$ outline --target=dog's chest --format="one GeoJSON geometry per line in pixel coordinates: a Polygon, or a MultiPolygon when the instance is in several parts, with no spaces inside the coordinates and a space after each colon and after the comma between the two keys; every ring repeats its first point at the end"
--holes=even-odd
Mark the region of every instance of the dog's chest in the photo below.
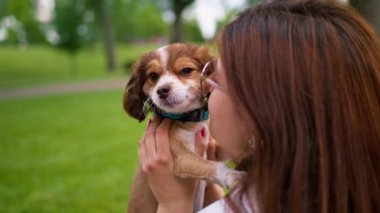
{"type": "Polygon", "coordinates": [[[194,152],[195,150],[195,141],[196,133],[202,129],[203,128],[205,129],[204,134],[205,132],[204,139],[207,143],[208,141],[208,123],[209,122],[206,121],[202,122],[178,122],[174,123],[170,131],[171,136],[176,140],[177,140],[181,143],[189,150],[194,152]]]}

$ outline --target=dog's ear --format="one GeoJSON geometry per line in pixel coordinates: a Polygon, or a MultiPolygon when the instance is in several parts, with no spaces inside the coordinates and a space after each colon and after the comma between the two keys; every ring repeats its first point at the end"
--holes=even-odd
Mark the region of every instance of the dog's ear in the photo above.
{"type": "Polygon", "coordinates": [[[208,47],[204,45],[200,46],[199,46],[195,53],[195,57],[204,65],[211,60],[215,58],[214,57],[208,47]]]}
{"type": "Polygon", "coordinates": [[[143,91],[143,86],[146,80],[144,67],[144,63],[142,59],[141,59],[135,63],[133,67],[133,72],[126,86],[123,99],[123,106],[125,111],[132,117],[137,118],[140,122],[145,119],[146,115],[144,111],[144,103],[147,99],[147,95],[143,91]]]}

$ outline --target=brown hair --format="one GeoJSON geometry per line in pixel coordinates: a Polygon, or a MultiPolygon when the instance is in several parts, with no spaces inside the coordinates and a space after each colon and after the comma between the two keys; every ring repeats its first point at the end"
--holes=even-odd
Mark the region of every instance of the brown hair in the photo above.
{"type": "MultiPolygon", "coordinates": [[[[220,35],[219,42],[220,57],[229,83],[229,89],[237,104],[249,113],[252,122],[258,131],[256,143],[254,153],[255,159],[248,170],[250,175],[242,185],[238,194],[247,194],[248,198],[257,196],[256,200],[251,200],[251,213],[253,206],[252,202],[256,202],[261,212],[380,212],[380,43],[374,31],[360,15],[350,6],[332,2],[312,1],[290,1],[278,0],[263,3],[245,11],[223,29],[220,35]]],[[[238,199],[230,198],[230,206],[241,206],[238,199]]]]}

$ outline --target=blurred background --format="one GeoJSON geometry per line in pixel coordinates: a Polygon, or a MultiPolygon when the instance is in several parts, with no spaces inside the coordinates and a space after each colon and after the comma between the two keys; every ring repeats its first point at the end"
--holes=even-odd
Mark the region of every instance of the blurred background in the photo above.
{"type": "MultiPolygon", "coordinates": [[[[137,164],[137,142],[145,127],[145,123],[140,123],[128,117],[122,110],[122,97],[124,88],[134,62],[143,53],[172,42],[188,42],[208,45],[213,49],[213,40],[219,29],[239,12],[248,7],[257,3],[258,0],[0,0],[0,212],[125,212],[131,183],[137,164]]],[[[374,27],[380,33],[380,0],[351,0],[351,4],[360,11],[374,27]]]]}

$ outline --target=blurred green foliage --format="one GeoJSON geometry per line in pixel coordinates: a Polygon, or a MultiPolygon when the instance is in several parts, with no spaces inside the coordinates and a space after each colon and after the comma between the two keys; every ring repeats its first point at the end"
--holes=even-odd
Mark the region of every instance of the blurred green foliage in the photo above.
{"type": "Polygon", "coordinates": [[[116,31],[116,40],[126,42],[141,41],[163,37],[167,37],[169,32],[169,25],[165,22],[161,16],[161,11],[157,8],[155,4],[149,3],[139,3],[135,1],[129,1],[123,6],[118,9],[113,9],[119,14],[115,14],[113,18],[114,20],[116,31]]]}
{"type": "Polygon", "coordinates": [[[89,26],[91,26],[85,19],[84,17],[87,11],[88,12],[83,1],[69,0],[57,0],[55,3],[55,15],[52,23],[57,34],[59,38],[57,42],[57,47],[63,49],[69,53],[74,54],[78,52],[81,48],[91,41],[93,41],[93,33],[89,26]]]}
{"type": "MultiPolygon", "coordinates": [[[[40,23],[36,18],[37,1],[33,0],[0,0],[0,19],[13,16],[18,22],[22,24],[22,28],[26,35],[26,39],[28,43],[47,43],[46,32],[53,29],[57,32],[60,38],[59,46],[67,46],[66,50],[70,52],[74,52],[89,43],[93,44],[102,40],[102,32],[103,30],[100,3],[103,0],[55,0],[54,17],[50,23],[40,23]]],[[[163,20],[162,13],[174,8],[172,0],[153,1],[155,0],[113,0],[111,1],[105,1],[110,14],[112,23],[114,28],[115,40],[121,42],[136,42],[156,40],[160,38],[168,38],[170,33],[170,24],[163,20]]],[[[201,41],[199,25],[191,20],[189,24],[185,21],[186,28],[198,28],[186,32],[188,41],[194,38],[201,41]]],[[[9,43],[20,42],[17,37],[17,33],[11,33],[12,29],[8,29],[8,38],[6,42],[0,42],[0,44],[9,43]]]]}
{"type": "Polygon", "coordinates": [[[196,42],[200,43],[205,41],[204,40],[197,22],[193,19],[194,20],[187,21],[185,22],[183,27],[184,39],[188,41],[196,42]]]}
{"type": "Polygon", "coordinates": [[[45,37],[44,31],[42,25],[35,19],[35,15],[36,1],[26,0],[0,0],[0,20],[7,16],[12,16],[22,24],[22,29],[10,29],[8,41],[9,43],[16,44],[20,42],[27,42],[31,43],[42,42],[46,42],[45,37]],[[25,33],[25,35],[20,35],[20,33],[25,33]]]}

